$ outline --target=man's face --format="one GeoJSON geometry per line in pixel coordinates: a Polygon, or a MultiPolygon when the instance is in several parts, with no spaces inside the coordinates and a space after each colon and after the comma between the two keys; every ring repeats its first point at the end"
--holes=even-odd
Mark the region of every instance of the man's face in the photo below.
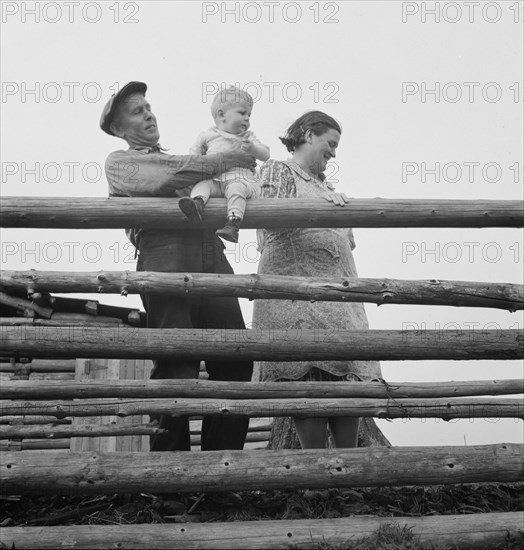
{"type": "Polygon", "coordinates": [[[143,94],[137,93],[133,93],[126,97],[118,104],[112,124],[111,128],[115,135],[124,139],[131,145],[157,145],[159,138],[159,133],[155,117],[151,111],[151,107],[143,94]]]}

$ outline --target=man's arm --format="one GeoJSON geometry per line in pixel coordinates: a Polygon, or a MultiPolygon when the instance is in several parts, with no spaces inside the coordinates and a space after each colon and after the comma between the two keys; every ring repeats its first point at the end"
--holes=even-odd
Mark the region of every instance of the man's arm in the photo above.
{"type": "Polygon", "coordinates": [[[200,181],[214,177],[234,167],[239,166],[247,167],[253,165],[254,161],[253,157],[242,153],[226,153],[202,156],[194,155],[168,155],[160,153],[148,153],[131,149],[127,151],[117,151],[110,154],[106,160],[105,169],[109,185],[110,194],[121,196],[177,196],[179,189],[193,185],[200,181]]]}

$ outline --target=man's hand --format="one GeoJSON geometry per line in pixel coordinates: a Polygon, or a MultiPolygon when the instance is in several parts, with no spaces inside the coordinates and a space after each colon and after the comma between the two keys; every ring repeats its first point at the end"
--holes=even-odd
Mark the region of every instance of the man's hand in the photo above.
{"type": "Polygon", "coordinates": [[[256,160],[254,156],[241,152],[229,152],[227,153],[222,153],[221,156],[220,169],[219,173],[224,172],[232,168],[238,167],[247,168],[256,168],[256,160]]]}

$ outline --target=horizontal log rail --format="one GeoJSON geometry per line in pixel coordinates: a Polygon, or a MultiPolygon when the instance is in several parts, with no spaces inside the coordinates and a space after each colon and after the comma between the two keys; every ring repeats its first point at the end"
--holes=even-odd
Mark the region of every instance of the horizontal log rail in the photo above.
{"type": "Polygon", "coordinates": [[[519,538],[524,522],[524,512],[495,512],[489,513],[415,517],[386,517],[358,516],[330,519],[273,520],[263,521],[236,521],[233,529],[230,522],[122,525],[86,525],[3,528],[0,534],[0,541],[5,548],[46,549],[53,550],[64,546],[65,540],[70,547],[81,550],[110,550],[117,548],[124,550],[141,550],[145,548],[155,548],[160,550],[213,548],[220,549],[279,549],[291,547],[300,548],[345,548],[356,543],[360,539],[371,537],[382,527],[395,527],[409,530],[420,547],[431,547],[454,548],[461,550],[503,546],[510,537],[519,538]]]}
{"type": "Polygon", "coordinates": [[[0,440],[0,452],[22,451],[45,450],[58,450],[56,449],[66,450],[70,449],[70,438],[63,438],[61,439],[36,439],[18,440],[20,439],[12,440],[0,440]]]}
{"type": "MultiPolygon", "coordinates": [[[[524,202],[516,200],[382,199],[352,199],[342,208],[326,201],[299,199],[253,199],[248,201],[243,228],[282,228],[284,219],[286,227],[522,227],[524,223],[524,202]]],[[[50,228],[119,228],[132,227],[155,228],[186,228],[191,227],[177,206],[178,198],[155,198],[29,197],[11,196],[2,198],[0,217],[1,227],[50,228]]],[[[226,210],[226,201],[222,199],[211,199],[205,209],[202,226],[212,228],[221,227],[226,210]]]]}
{"type": "MultiPolygon", "coordinates": [[[[37,373],[49,374],[52,373],[75,373],[76,369],[76,359],[34,359],[27,363],[0,363],[0,372],[12,373],[21,372],[26,374],[37,373]]],[[[0,325],[4,320],[10,318],[0,318],[0,325]]]]}
{"type": "Polygon", "coordinates": [[[31,415],[6,415],[4,416],[0,416],[0,425],[11,424],[21,425],[28,424],[26,425],[35,424],[71,424],[72,420],[69,418],[64,418],[58,419],[53,416],[31,415]]]}
{"type": "Polygon", "coordinates": [[[37,381],[41,380],[64,381],[68,382],[75,380],[75,373],[41,373],[25,372],[22,370],[19,372],[15,372],[10,374],[0,373],[0,384],[4,382],[4,380],[10,381],[15,380],[22,380],[37,381]]]}
{"type": "MultiPolygon", "coordinates": [[[[73,420],[69,417],[57,419],[55,416],[33,415],[5,415],[0,417],[0,425],[17,425],[15,426],[48,424],[55,425],[71,425],[73,420]]],[[[271,431],[271,419],[263,418],[252,418],[248,428],[248,432],[261,431],[271,431]]],[[[190,417],[197,420],[190,420],[190,434],[201,434],[201,416],[190,417]]]]}
{"type": "Polygon", "coordinates": [[[79,293],[116,293],[125,295],[142,293],[183,295],[192,294],[211,296],[231,296],[252,299],[282,299],[328,301],[364,302],[380,304],[400,304],[445,305],[469,307],[490,307],[514,311],[524,309],[524,285],[507,283],[476,282],[441,280],[421,281],[417,280],[329,278],[292,277],[273,275],[240,275],[189,273],[173,273],[114,271],[85,272],[37,271],[15,271],[3,270],[0,274],[0,287],[5,290],[26,291],[29,296],[36,292],[79,293]]]}
{"type": "Polygon", "coordinates": [[[352,416],[358,417],[399,418],[441,418],[447,420],[458,418],[491,418],[495,417],[524,418],[524,400],[516,398],[495,399],[478,397],[480,398],[464,398],[404,399],[400,401],[396,399],[281,399],[238,400],[196,399],[142,399],[129,400],[123,399],[112,400],[50,401],[5,401],[0,404],[0,415],[53,415],[57,417],[116,416],[122,417],[145,414],[168,414],[172,416],[190,416],[199,415],[266,417],[280,416],[309,417],[352,416]]]}
{"type": "MultiPolygon", "coordinates": [[[[64,418],[58,419],[53,416],[27,415],[7,415],[5,416],[0,416],[0,425],[23,429],[25,427],[42,429],[47,434],[39,437],[49,437],[49,433],[54,431],[57,427],[66,425],[71,428],[72,418],[64,418]]],[[[270,432],[272,427],[272,423],[267,423],[267,419],[257,419],[251,418],[247,433],[258,432],[270,432]]],[[[201,435],[201,421],[197,420],[190,420],[190,435],[201,435]]],[[[110,424],[117,431],[116,435],[123,435],[119,432],[120,424],[110,424]]],[[[156,425],[148,424],[143,426],[148,430],[156,425]]],[[[96,426],[92,425],[91,428],[96,430],[96,426]]],[[[75,427],[81,428],[84,426],[76,426],[75,427]]]]}
{"type": "Polygon", "coordinates": [[[155,435],[166,433],[167,430],[161,429],[156,425],[148,424],[109,424],[105,425],[66,425],[52,426],[40,425],[32,426],[22,425],[0,426],[0,440],[13,439],[36,439],[40,438],[53,439],[76,437],[108,437],[121,436],[144,435],[155,435]]]}
{"type": "Polygon", "coordinates": [[[11,296],[3,292],[0,292],[0,304],[6,306],[23,311],[29,317],[33,317],[37,315],[46,319],[50,318],[53,312],[52,308],[43,306],[31,301],[16,297],[11,296]]]}
{"type": "Polygon", "coordinates": [[[140,329],[132,327],[67,327],[0,326],[0,353],[4,355],[49,357],[134,358],[178,357],[204,360],[209,359],[294,361],[299,360],[421,360],[444,359],[466,360],[481,359],[524,359],[524,330],[518,330],[367,330],[352,331],[287,329],[280,328],[239,330],[229,329],[140,329]]]}
{"type": "Polygon", "coordinates": [[[0,491],[4,494],[105,494],[117,492],[133,493],[218,492],[226,490],[256,490],[375,486],[383,485],[385,479],[389,485],[422,485],[479,482],[516,482],[524,480],[524,445],[504,443],[478,446],[400,447],[375,447],[352,449],[326,449],[265,451],[259,454],[250,451],[170,452],[155,453],[143,452],[96,453],[92,452],[59,454],[35,452],[7,452],[3,454],[0,472],[0,491]]]}
{"type": "Polygon", "coordinates": [[[393,382],[384,380],[373,382],[305,382],[301,381],[285,382],[251,382],[192,380],[98,380],[69,382],[41,380],[36,383],[29,381],[8,381],[0,383],[0,399],[47,399],[124,398],[160,398],[165,397],[192,398],[239,399],[298,398],[304,397],[315,398],[408,398],[459,397],[489,395],[504,395],[524,393],[524,379],[508,379],[506,380],[488,380],[425,382],[393,382]]]}
{"type": "MultiPolygon", "coordinates": [[[[44,327],[69,326],[74,326],[78,327],[89,326],[101,327],[108,326],[112,327],[125,326],[127,325],[122,322],[118,322],[106,323],[102,317],[94,316],[87,320],[75,319],[72,314],[69,319],[68,316],[63,316],[57,313],[56,318],[44,319],[36,317],[0,317],[0,326],[40,326],[44,327]]],[[[132,326],[140,326],[140,324],[128,324],[132,326]]]]}
{"type": "Polygon", "coordinates": [[[376,535],[379,529],[386,527],[409,530],[421,546],[453,547],[459,550],[493,547],[504,545],[510,537],[519,537],[524,516],[524,512],[497,513],[419,517],[369,517],[361,516],[333,519],[281,520],[237,522],[232,531],[230,523],[216,523],[177,525],[162,524],[146,525],[88,526],[84,525],[51,527],[12,527],[6,529],[2,539],[6,547],[56,549],[65,539],[79,549],[111,549],[117,547],[124,550],[139,549],[149,546],[160,549],[194,549],[208,547],[227,549],[278,549],[285,548],[292,544],[294,548],[342,547],[376,535]],[[36,545],[37,539],[42,545],[36,545]]]}
{"type": "MultiPolygon", "coordinates": [[[[148,424],[134,424],[130,425],[126,424],[104,425],[97,425],[59,426],[52,427],[40,425],[34,426],[0,426],[0,440],[17,439],[21,440],[46,438],[44,439],[55,439],[77,437],[109,437],[139,435],[156,435],[168,432],[157,427],[159,426],[148,424]]],[[[252,430],[247,433],[245,442],[262,441],[267,441],[269,438],[269,430],[256,431],[252,430]]],[[[191,432],[191,445],[199,444],[201,440],[201,433],[195,433],[191,432]]]]}

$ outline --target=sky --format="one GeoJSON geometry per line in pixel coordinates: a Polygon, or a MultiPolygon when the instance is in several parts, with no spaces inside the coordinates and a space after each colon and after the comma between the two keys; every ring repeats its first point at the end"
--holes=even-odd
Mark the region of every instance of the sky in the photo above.
{"type": "MultiPolygon", "coordinates": [[[[110,151],[126,148],[125,143],[100,131],[100,111],[113,92],[132,79],[148,83],[147,97],[158,120],[162,144],[173,154],[186,154],[199,133],[213,124],[209,108],[214,93],[227,84],[238,84],[255,98],[250,128],[271,150],[271,158],[285,159],[289,156],[278,139],[298,116],[309,110],[323,110],[342,123],[342,137],[337,155],[325,172],[339,191],[356,198],[491,199],[522,200],[524,175],[523,140],[523,45],[524,1],[465,2],[340,1],[336,2],[208,2],[170,0],[141,2],[1,2],[1,192],[3,196],[107,197],[103,163],[110,151]]],[[[446,229],[356,229],[355,258],[360,278],[431,279],[523,283],[524,238],[522,228],[446,229]]],[[[6,269],[82,271],[135,270],[133,251],[121,230],[89,230],[1,229],[2,264],[6,269]]],[[[379,423],[394,445],[453,445],[524,441],[523,422],[510,419],[475,419],[449,422],[413,419],[379,423]]],[[[489,309],[365,304],[371,329],[520,328],[524,326],[524,314],[489,309]]],[[[523,378],[523,361],[382,361],[383,377],[389,381],[430,381],[523,378]]],[[[255,273],[258,265],[255,230],[242,230],[239,245],[228,245],[227,256],[236,273],[255,273]]],[[[141,308],[139,297],[97,296],[101,302],[141,308]]],[[[241,299],[246,324],[251,322],[252,304],[241,299]]]]}

